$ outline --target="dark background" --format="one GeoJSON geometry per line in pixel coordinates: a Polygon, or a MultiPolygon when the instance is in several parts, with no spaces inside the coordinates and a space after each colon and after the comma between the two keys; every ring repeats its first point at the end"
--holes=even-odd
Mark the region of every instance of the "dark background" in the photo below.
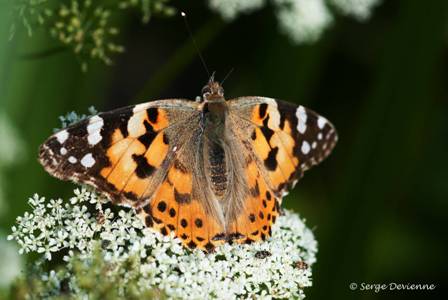
{"type": "MultiPolygon", "coordinates": [[[[371,20],[363,23],[339,16],[318,42],[311,45],[294,46],[289,39],[280,33],[271,6],[227,24],[200,2],[189,6],[179,0],[176,6],[189,12],[189,21],[207,64],[221,80],[230,69],[235,69],[224,85],[227,98],[248,95],[268,96],[302,104],[324,115],[336,125],[340,138],[333,154],[321,165],[308,172],[291,194],[284,199],[284,205],[297,211],[314,231],[319,244],[318,262],[313,268],[313,287],[306,291],[308,299],[365,299],[436,298],[441,296],[446,280],[447,255],[448,145],[448,1],[430,1],[388,0],[375,9],[371,20]],[[436,291],[351,291],[347,285],[351,283],[426,283],[437,285],[436,291]]],[[[127,53],[114,57],[115,65],[110,67],[95,63],[86,74],[81,72],[79,64],[71,53],[64,52],[33,58],[23,55],[44,50],[54,44],[46,35],[37,33],[31,39],[21,33],[5,47],[3,64],[0,68],[0,108],[11,120],[26,143],[26,158],[4,171],[3,183],[10,211],[0,219],[1,231],[7,232],[17,216],[30,209],[25,201],[36,192],[47,197],[68,197],[74,185],[49,177],[37,162],[37,147],[60,123],[57,117],[73,110],[83,114],[91,104],[101,111],[166,97],[194,98],[208,79],[180,17],[152,19],[148,25],[142,25],[138,16],[129,14],[122,21],[122,39],[127,53]]]]}

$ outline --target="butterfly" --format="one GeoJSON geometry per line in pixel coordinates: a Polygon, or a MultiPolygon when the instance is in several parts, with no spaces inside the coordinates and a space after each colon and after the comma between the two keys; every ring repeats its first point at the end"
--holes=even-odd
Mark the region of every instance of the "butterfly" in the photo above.
{"type": "Polygon", "coordinates": [[[328,120],[305,107],[270,98],[251,96],[225,100],[223,87],[212,76],[202,91],[202,97],[194,101],[183,99],[172,99],[153,101],[98,114],[59,131],[48,138],[39,148],[39,161],[47,172],[58,178],[92,186],[105,195],[115,204],[132,207],[147,226],[165,235],[173,232],[185,246],[211,252],[215,247],[224,243],[249,243],[266,239],[272,235],[272,226],[278,217],[283,196],[294,187],[305,171],[319,163],[329,155],[337,141],[337,133],[334,127],[328,120]]]}

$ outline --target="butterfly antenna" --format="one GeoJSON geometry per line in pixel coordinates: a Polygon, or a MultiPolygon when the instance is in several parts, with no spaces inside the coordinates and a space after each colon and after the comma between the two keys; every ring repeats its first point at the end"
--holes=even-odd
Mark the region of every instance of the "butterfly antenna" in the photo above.
{"type": "Polygon", "coordinates": [[[208,68],[196,42],[194,38],[193,34],[191,30],[188,22],[186,13],[182,11],[181,13],[181,17],[182,16],[187,30],[192,40],[197,52],[200,59],[203,65],[203,66],[207,73],[209,78],[211,78],[211,76],[208,68]]]}
{"type": "Polygon", "coordinates": [[[230,71],[229,71],[221,82],[221,84],[222,86],[224,82],[230,75],[234,70],[234,68],[231,68],[230,71]]]}

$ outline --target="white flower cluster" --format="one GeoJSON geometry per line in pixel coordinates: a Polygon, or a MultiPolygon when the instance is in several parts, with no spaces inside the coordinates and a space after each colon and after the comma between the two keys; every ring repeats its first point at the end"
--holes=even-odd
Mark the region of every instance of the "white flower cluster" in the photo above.
{"type": "Polygon", "coordinates": [[[265,0],[248,0],[244,1],[238,0],[225,0],[227,1],[219,0],[209,0],[209,4],[210,8],[220,13],[224,19],[229,21],[232,20],[240,14],[243,13],[249,13],[256,10],[260,8],[265,4],[265,0]]]}
{"type": "MultiPolygon", "coordinates": [[[[143,291],[153,288],[162,291],[168,298],[199,299],[213,298],[218,299],[257,298],[275,299],[282,298],[292,298],[301,299],[305,297],[303,289],[312,285],[311,276],[311,265],[316,261],[317,244],[312,233],[295,213],[285,211],[284,215],[279,217],[273,228],[273,236],[266,242],[247,245],[225,245],[218,247],[214,253],[206,254],[200,250],[191,251],[183,247],[178,239],[173,236],[163,236],[145,227],[132,210],[118,209],[118,214],[114,214],[110,208],[105,208],[103,199],[96,194],[83,188],[74,190],[75,195],[66,203],[60,199],[47,201],[37,195],[28,200],[34,211],[17,218],[17,223],[8,239],[17,241],[21,253],[35,252],[43,254],[47,260],[51,260],[54,254],[62,255],[68,269],[73,268],[72,262],[74,257],[86,262],[92,259],[95,250],[100,244],[102,259],[112,267],[107,269],[122,280],[117,286],[118,291],[125,291],[129,280],[137,280],[137,286],[143,291]],[[131,268],[122,267],[128,260],[136,257],[131,268]]],[[[54,271],[45,276],[46,280],[58,281],[54,271]]],[[[68,284],[73,291],[80,292],[74,279],[68,284]]]]}
{"type": "Polygon", "coordinates": [[[318,39],[326,28],[332,23],[333,17],[330,7],[332,5],[344,15],[352,16],[361,21],[365,20],[369,18],[374,7],[379,4],[381,0],[273,0],[269,1],[265,0],[209,0],[209,5],[211,9],[219,13],[225,20],[230,21],[242,14],[246,14],[261,8],[269,2],[275,7],[277,17],[280,29],[287,35],[297,44],[313,42],[318,39]]]}
{"type": "Polygon", "coordinates": [[[373,8],[379,4],[381,0],[331,0],[331,3],[340,10],[343,14],[352,16],[360,21],[364,21],[370,18],[373,8]]]}

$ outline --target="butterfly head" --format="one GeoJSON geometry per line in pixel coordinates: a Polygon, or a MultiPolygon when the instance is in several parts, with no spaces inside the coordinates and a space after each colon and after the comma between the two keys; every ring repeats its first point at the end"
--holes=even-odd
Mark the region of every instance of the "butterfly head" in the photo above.
{"type": "Polygon", "coordinates": [[[202,97],[203,101],[223,101],[224,99],[224,90],[220,83],[214,80],[214,73],[210,78],[209,82],[203,87],[202,92],[202,97]]]}

